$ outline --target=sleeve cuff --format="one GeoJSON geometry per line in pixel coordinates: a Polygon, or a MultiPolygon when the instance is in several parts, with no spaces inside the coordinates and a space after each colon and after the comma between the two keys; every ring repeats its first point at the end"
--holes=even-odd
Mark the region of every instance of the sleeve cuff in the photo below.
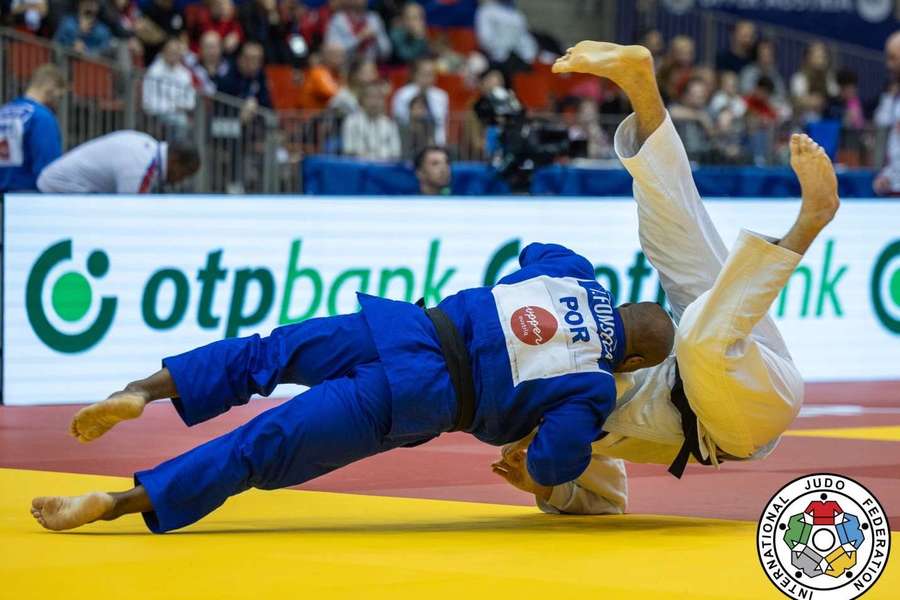
{"type": "Polygon", "coordinates": [[[537,505],[543,512],[557,514],[564,512],[570,503],[575,493],[575,482],[571,481],[560,485],[554,486],[550,498],[546,501],[537,499],[537,505]]]}

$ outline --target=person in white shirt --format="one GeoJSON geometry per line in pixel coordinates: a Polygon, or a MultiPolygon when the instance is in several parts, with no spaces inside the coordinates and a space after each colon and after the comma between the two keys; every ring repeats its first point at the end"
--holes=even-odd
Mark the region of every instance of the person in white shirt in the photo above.
{"type": "Polygon", "coordinates": [[[800,181],[803,198],[799,215],[790,231],[779,240],[744,230],[729,254],[708,216],[693,181],[689,161],[664,106],[655,81],[652,56],[647,48],[582,41],[555,64],[554,72],[579,72],[609,78],[628,95],[635,112],[621,124],[615,136],[615,150],[634,179],[641,247],[658,272],[678,325],[673,355],[659,365],[630,374],[616,374],[617,401],[599,439],[593,443],[591,464],[576,480],[550,488],[536,485],[524,464],[528,438],[505,448],[503,458],[492,466],[495,472],[517,487],[535,494],[540,508],[549,513],[612,514],[624,513],[628,499],[624,461],[669,464],[671,474],[680,477],[688,461],[717,466],[722,461],[762,459],[769,454],[798,412],[803,400],[803,381],[768,311],[814,239],[834,216],[839,206],[836,176],[826,153],[807,136],[796,134],[791,138],[791,164],[800,181]]]}
{"type": "Polygon", "coordinates": [[[886,64],[890,83],[888,89],[882,95],[874,116],[875,125],[888,131],[885,165],[874,180],[874,191],[880,195],[900,195],[900,30],[891,35],[886,42],[885,49],[886,64]]]}
{"type": "Polygon", "coordinates": [[[164,123],[177,129],[185,129],[189,123],[188,113],[194,109],[196,104],[196,95],[190,70],[182,64],[183,46],[180,40],[174,37],[169,39],[146,73],[143,81],[142,106],[147,114],[160,118],[164,123]]]}
{"type": "Polygon", "coordinates": [[[333,43],[342,46],[348,55],[357,60],[382,61],[387,59],[391,52],[391,44],[381,17],[375,11],[368,11],[368,0],[344,0],[343,9],[334,14],[329,21],[325,34],[325,43],[333,43]]]}
{"type": "Polygon", "coordinates": [[[127,130],[105,135],[78,146],[51,163],[41,173],[37,182],[38,190],[44,193],[95,193],[140,194],[160,191],[165,184],[179,183],[196,173],[201,165],[197,148],[188,141],[160,142],[145,133],[127,130]]]}
{"type": "Polygon", "coordinates": [[[476,11],[475,20],[476,37],[481,48],[492,62],[498,65],[506,64],[513,55],[528,66],[534,61],[538,52],[538,44],[529,31],[526,17],[507,0],[483,0],[476,11]]]}
{"type": "Polygon", "coordinates": [[[423,93],[427,100],[429,111],[435,122],[435,129],[434,142],[438,145],[447,145],[447,121],[449,113],[449,97],[447,92],[435,86],[436,78],[436,62],[430,58],[418,59],[414,65],[411,82],[397,90],[392,101],[392,114],[395,120],[402,125],[408,125],[410,121],[410,102],[417,96],[423,93]]]}
{"type": "Polygon", "coordinates": [[[342,145],[344,154],[367,160],[385,161],[398,160],[402,151],[397,124],[385,114],[386,97],[383,82],[374,82],[363,88],[360,99],[361,109],[347,116],[342,125],[342,145]]]}

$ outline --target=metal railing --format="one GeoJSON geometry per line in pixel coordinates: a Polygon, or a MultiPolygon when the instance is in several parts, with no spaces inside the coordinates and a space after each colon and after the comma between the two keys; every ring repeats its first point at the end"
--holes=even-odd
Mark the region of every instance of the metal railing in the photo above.
{"type": "Polygon", "coordinates": [[[171,102],[194,91],[161,81],[145,80],[145,72],[104,58],[81,55],[46,40],[0,27],[0,100],[3,104],[23,93],[34,70],[43,63],[53,63],[61,68],[69,85],[57,111],[65,150],[99,136],[122,129],[134,129],[145,132],[159,139],[170,139],[174,136],[192,136],[201,153],[202,167],[196,176],[169,191],[221,193],[232,192],[265,193],[296,192],[300,189],[298,164],[288,162],[286,153],[280,150],[283,137],[276,112],[260,107],[251,115],[245,114],[243,100],[222,94],[207,96],[197,93],[191,102],[171,102]],[[150,95],[163,99],[162,104],[148,102],[150,95]]]}

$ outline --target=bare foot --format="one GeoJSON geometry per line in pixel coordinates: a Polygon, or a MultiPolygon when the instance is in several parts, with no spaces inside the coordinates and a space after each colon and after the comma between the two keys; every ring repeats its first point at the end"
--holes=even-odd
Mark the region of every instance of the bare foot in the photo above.
{"type": "Polygon", "coordinates": [[[139,392],[121,391],[113,394],[105,400],[79,410],[74,417],[70,427],[70,433],[81,442],[89,442],[101,436],[121,421],[140,417],[147,402],[147,396],[139,392]]]}
{"type": "Polygon", "coordinates": [[[100,519],[114,508],[114,499],[110,494],[102,492],[95,492],[79,496],[71,497],[39,497],[32,500],[31,515],[46,529],[57,531],[71,529],[100,519]]]}
{"type": "Polygon", "coordinates": [[[802,204],[798,221],[811,228],[821,229],[833,219],[839,207],[837,180],[835,172],[831,162],[824,150],[806,134],[793,134],[790,141],[791,158],[790,163],[800,182],[802,193],[802,204]]]}
{"type": "Polygon", "coordinates": [[[553,73],[562,73],[573,72],[586,73],[611,79],[616,82],[653,75],[653,60],[652,55],[648,49],[642,46],[624,46],[607,42],[589,41],[582,41],[567,50],[565,55],[556,60],[552,68],[553,73]]]}

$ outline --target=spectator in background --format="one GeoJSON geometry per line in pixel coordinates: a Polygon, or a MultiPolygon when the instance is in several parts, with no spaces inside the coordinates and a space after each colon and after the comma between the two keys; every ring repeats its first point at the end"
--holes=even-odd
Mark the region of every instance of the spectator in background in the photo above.
{"type": "Polygon", "coordinates": [[[363,90],[371,84],[378,83],[385,87],[390,87],[387,82],[380,81],[379,72],[377,66],[373,61],[357,61],[351,66],[349,75],[347,79],[347,85],[340,87],[336,95],[334,95],[328,103],[328,108],[334,110],[340,115],[349,115],[359,110],[363,90]]]}
{"type": "Polygon", "coordinates": [[[775,48],[774,42],[770,40],[760,40],[757,46],[756,60],[742,69],[739,74],[740,78],[740,89],[742,94],[750,94],[755,90],[758,79],[762,76],[767,76],[774,86],[773,99],[781,104],[786,103],[788,98],[786,85],[776,65],[775,48]]]}
{"type": "Polygon", "coordinates": [[[185,21],[175,6],[174,0],[150,0],[147,5],[142,5],[141,14],[137,21],[134,32],[143,44],[145,61],[151,63],[168,39],[172,37],[178,37],[184,41],[185,35],[185,21]]]}
{"type": "Polygon", "coordinates": [[[641,36],[639,44],[647,48],[651,53],[655,61],[659,64],[659,61],[663,60],[665,53],[665,41],[661,32],[655,28],[647,31],[641,36]]]}
{"type": "Polygon", "coordinates": [[[300,105],[305,109],[312,110],[324,110],[343,87],[343,72],[346,60],[345,52],[342,46],[332,43],[324,43],[320,51],[318,64],[314,64],[307,72],[301,91],[300,105]]]}
{"type": "Polygon", "coordinates": [[[771,163],[771,152],[775,126],[781,121],[779,109],[774,99],[775,87],[774,82],[768,77],[764,75],[757,78],[755,87],[752,92],[745,97],[747,108],[746,123],[750,154],[755,165],[764,166],[771,163]]]}
{"type": "Polygon", "coordinates": [[[671,40],[668,54],[657,71],[657,78],[659,87],[666,102],[671,102],[681,97],[688,82],[694,77],[695,63],[695,45],[693,40],[686,36],[677,36],[671,40]]]}
{"type": "Polygon", "coordinates": [[[217,92],[217,81],[226,75],[228,71],[228,64],[223,57],[223,48],[221,36],[214,30],[210,30],[201,35],[198,54],[190,53],[185,56],[184,62],[190,70],[193,77],[194,85],[203,95],[210,96],[217,92]]]}
{"type": "Polygon", "coordinates": [[[719,85],[709,104],[709,111],[714,119],[718,117],[720,113],[727,110],[731,115],[737,119],[742,119],[746,111],[746,103],[739,90],[738,76],[733,71],[723,71],[719,73],[719,85]]]}
{"type": "Polygon", "coordinates": [[[117,61],[124,70],[129,70],[136,65],[140,65],[143,58],[144,47],[135,34],[135,29],[139,14],[137,0],[113,0],[103,4],[100,14],[100,19],[110,30],[113,37],[117,61]]]}
{"type": "Polygon", "coordinates": [[[420,195],[447,195],[451,193],[450,187],[451,179],[450,157],[448,152],[443,146],[428,146],[418,151],[414,159],[415,172],[419,185],[420,195]]]}
{"type": "Polygon", "coordinates": [[[409,122],[400,123],[401,135],[401,141],[404,157],[415,157],[422,148],[435,145],[435,133],[436,127],[435,120],[430,111],[427,99],[424,93],[411,98],[408,106],[409,122]]]}
{"type": "Polygon", "coordinates": [[[511,81],[514,74],[519,71],[530,70],[538,52],[538,44],[530,32],[525,15],[514,6],[510,0],[481,0],[475,16],[475,26],[477,39],[480,47],[492,63],[503,71],[507,81],[511,81]]]}
{"type": "Polygon", "coordinates": [[[341,9],[343,5],[343,0],[330,0],[318,7],[309,7],[301,0],[285,0],[282,4],[282,10],[285,11],[284,18],[289,25],[290,35],[298,34],[305,40],[309,53],[318,52],[324,41],[327,27],[333,13],[341,9]]]}
{"type": "Polygon", "coordinates": [[[489,98],[493,91],[497,89],[506,89],[507,85],[502,72],[498,69],[488,68],[479,76],[479,97],[474,100],[466,114],[461,151],[464,160],[469,158],[479,160],[484,158],[488,125],[487,127],[485,123],[493,112],[489,98]]]}
{"type": "Polygon", "coordinates": [[[392,113],[395,120],[402,126],[411,123],[410,110],[411,100],[420,95],[424,95],[427,105],[428,112],[433,120],[435,127],[434,137],[437,145],[444,145],[447,141],[446,130],[449,111],[449,97],[447,92],[435,86],[436,78],[436,69],[435,60],[428,58],[418,60],[413,66],[412,81],[397,90],[394,96],[392,106],[392,113]]]}
{"type": "Polygon", "coordinates": [[[415,2],[408,2],[404,5],[401,17],[398,23],[392,27],[390,35],[393,51],[393,62],[397,64],[411,64],[420,58],[425,57],[429,52],[429,45],[427,37],[427,28],[425,18],[425,12],[422,6],[415,2]]]}
{"type": "Polygon", "coordinates": [[[578,103],[574,122],[569,128],[569,139],[573,144],[581,146],[584,150],[582,158],[599,159],[611,158],[614,154],[610,138],[600,125],[599,118],[599,106],[596,100],[589,98],[583,98],[578,103]]]}
{"type": "Polygon", "coordinates": [[[386,113],[386,100],[385,87],[380,81],[368,85],[362,90],[360,98],[361,109],[348,116],[342,123],[342,148],[345,155],[357,157],[366,160],[386,161],[399,160],[401,153],[401,143],[397,124],[386,113]]]}
{"type": "Polygon", "coordinates": [[[681,96],[678,101],[670,105],[669,111],[674,124],[683,142],[688,155],[691,160],[703,163],[714,162],[713,141],[715,134],[715,128],[712,120],[707,110],[711,90],[705,80],[698,78],[693,78],[687,83],[681,96]]]}
{"type": "Polygon", "coordinates": [[[156,117],[171,133],[170,137],[180,137],[189,125],[189,114],[196,106],[196,97],[191,72],[182,62],[184,50],[181,40],[171,37],[164,45],[162,50],[147,71],[144,77],[142,91],[142,105],[146,114],[156,117]]]}
{"type": "Polygon", "coordinates": [[[45,28],[46,17],[48,16],[48,5],[47,0],[12,0],[9,5],[9,11],[12,18],[12,23],[28,32],[39,36],[45,28]]]}
{"type": "Polygon", "coordinates": [[[37,191],[37,178],[45,167],[62,154],[60,129],[54,113],[65,92],[66,82],[60,69],[54,65],[46,64],[37,68],[33,74],[24,95],[14,100],[0,108],[0,192],[23,191],[37,191]]]}
{"type": "Polygon", "coordinates": [[[792,98],[798,114],[807,122],[821,119],[830,98],[837,96],[839,91],[834,73],[831,67],[828,51],[824,43],[814,42],[807,47],[801,69],[793,75],[790,81],[790,89],[792,98]]]}
{"type": "Polygon", "coordinates": [[[225,55],[231,55],[237,50],[244,38],[243,30],[236,16],[234,5],[231,0],[207,0],[194,14],[191,21],[187,23],[187,30],[189,37],[191,51],[198,52],[201,37],[208,31],[215,31],[221,38],[225,55]]]}
{"type": "Polygon", "coordinates": [[[888,39],[885,46],[885,58],[888,75],[888,83],[886,91],[882,95],[874,116],[875,125],[888,131],[886,155],[886,164],[874,180],[874,191],[880,195],[900,195],[900,30],[891,35],[888,39]]]}
{"type": "Polygon", "coordinates": [[[853,70],[843,69],[837,72],[836,78],[839,90],[838,96],[832,99],[826,112],[827,118],[841,121],[840,144],[841,155],[838,160],[851,166],[859,166],[865,147],[863,135],[866,121],[863,105],[858,89],[858,76],[853,70]]]}
{"type": "Polygon", "coordinates": [[[54,37],[55,42],[76,52],[88,55],[99,55],[110,49],[112,41],[111,33],[108,27],[99,20],[99,14],[100,6],[98,0],[79,0],[76,14],[67,15],[62,19],[54,37]]]}
{"type": "Polygon", "coordinates": [[[270,64],[291,64],[294,60],[294,54],[289,45],[289,40],[291,33],[291,21],[283,17],[276,0],[244,0],[239,11],[239,18],[246,40],[259,44],[264,50],[265,63],[270,64]]]}
{"type": "Polygon", "coordinates": [[[737,22],[732,30],[729,48],[719,53],[716,59],[716,70],[721,71],[731,71],[739,74],[743,69],[754,61],[756,52],[757,32],[755,24],[751,21],[742,20],[737,22]]]}
{"type": "Polygon", "coordinates": [[[367,0],[343,0],[343,9],[331,16],[326,32],[325,43],[334,43],[340,45],[351,58],[358,60],[384,61],[390,56],[391,45],[380,16],[373,11],[367,10],[367,0]]]}
{"type": "Polygon", "coordinates": [[[139,194],[160,192],[165,184],[176,184],[190,177],[200,169],[200,157],[197,148],[189,141],[161,142],[142,132],[122,130],[91,140],[71,150],[47,166],[38,179],[38,189],[45,193],[78,193],[139,194]]]}
{"type": "Polygon", "coordinates": [[[219,92],[245,100],[241,110],[241,120],[246,123],[255,116],[259,107],[272,108],[271,99],[267,79],[263,68],[264,64],[264,49],[259,43],[247,41],[242,46],[234,63],[230,65],[225,75],[218,80],[217,86],[219,92]]]}

